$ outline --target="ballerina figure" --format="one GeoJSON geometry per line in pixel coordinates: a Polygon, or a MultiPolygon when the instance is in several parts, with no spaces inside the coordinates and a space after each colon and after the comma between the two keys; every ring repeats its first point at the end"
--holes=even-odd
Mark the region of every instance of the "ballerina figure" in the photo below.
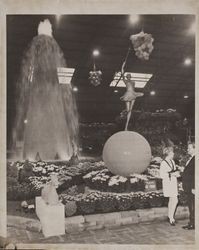
{"type": "Polygon", "coordinates": [[[125,79],[124,72],[125,61],[122,66],[121,72],[123,80],[125,84],[127,89],[125,93],[120,99],[126,103],[126,110],[125,110],[127,114],[127,118],[125,127],[125,131],[129,130],[128,129],[128,125],[131,117],[132,109],[134,105],[136,98],[139,97],[143,96],[144,94],[140,92],[135,92],[135,83],[132,79],[131,81],[131,74],[127,74],[125,79]]]}

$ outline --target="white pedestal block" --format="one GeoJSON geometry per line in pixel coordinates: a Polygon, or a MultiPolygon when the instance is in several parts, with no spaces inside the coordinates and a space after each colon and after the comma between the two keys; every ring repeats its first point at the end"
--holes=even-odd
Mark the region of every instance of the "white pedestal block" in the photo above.
{"type": "Polygon", "coordinates": [[[65,234],[65,208],[63,204],[53,205],[47,205],[41,197],[36,197],[36,213],[38,217],[40,220],[42,227],[42,231],[45,237],[47,237],[61,235],[65,234]]]}

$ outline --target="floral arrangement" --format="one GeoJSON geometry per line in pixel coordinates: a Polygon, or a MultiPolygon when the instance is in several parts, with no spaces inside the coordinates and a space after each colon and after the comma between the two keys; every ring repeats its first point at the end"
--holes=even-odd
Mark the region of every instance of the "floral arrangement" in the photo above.
{"type": "Polygon", "coordinates": [[[58,191],[62,191],[74,185],[83,183],[83,176],[89,172],[96,169],[104,169],[104,162],[100,161],[96,162],[88,162],[90,161],[80,162],[79,164],[71,166],[67,166],[66,164],[59,165],[40,161],[36,162],[30,162],[24,161],[26,162],[7,163],[7,183],[10,188],[14,187],[19,186],[19,184],[27,183],[32,191],[37,193],[40,192],[45,183],[49,182],[50,178],[50,174],[57,173],[59,182],[58,191]]]}
{"type": "Polygon", "coordinates": [[[64,204],[65,204],[71,201],[75,201],[76,202],[82,199],[83,195],[84,194],[70,195],[66,193],[61,193],[59,196],[60,201],[64,204]]]}
{"type": "MultiPolygon", "coordinates": [[[[145,174],[134,174],[128,177],[125,177],[114,175],[107,169],[102,161],[92,162],[85,161],[73,166],[69,166],[66,164],[59,165],[50,163],[42,162],[32,163],[34,176],[28,177],[29,182],[25,182],[19,183],[17,179],[18,173],[24,167],[24,163],[8,164],[8,186],[7,190],[8,200],[28,200],[38,195],[41,195],[41,190],[45,183],[50,182],[50,173],[57,173],[59,182],[58,193],[63,204],[67,205],[67,212],[66,216],[71,216],[77,214],[104,213],[102,212],[118,211],[141,208],[151,207],[164,206],[164,200],[160,186],[157,191],[146,191],[145,186],[148,181],[152,180],[159,181],[158,174],[161,158],[155,157],[152,161],[145,174]],[[82,182],[83,191],[78,188],[82,182]],[[75,181],[76,176],[81,179],[75,181]],[[45,169],[45,174],[43,171],[45,169]]],[[[186,204],[186,198],[183,191],[179,186],[180,194],[180,204],[186,204]]]]}
{"type": "Polygon", "coordinates": [[[45,183],[49,182],[50,178],[49,179],[50,174],[57,173],[58,175],[59,186],[58,187],[58,192],[62,191],[68,188],[77,184],[79,185],[84,182],[83,181],[83,175],[93,169],[100,169],[104,167],[104,162],[100,161],[95,163],[86,162],[82,163],[81,161],[78,165],[76,165],[69,167],[65,165],[59,166],[58,166],[54,164],[48,164],[43,162],[39,162],[39,164],[35,164],[33,168],[33,172],[35,175],[28,178],[31,184],[31,185],[34,189],[38,191],[42,188],[45,183]]]}
{"type": "Polygon", "coordinates": [[[41,176],[31,176],[33,177],[29,177],[30,182],[33,187],[37,190],[40,190],[44,185],[50,181],[50,177],[43,176],[39,177],[41,176]]]}
{"type": "Polygon", "coordinates": [[[128,179],[125,177],[117,175],[115,175],[111,177],[108,182],[108,188],[109,186],[108,190],[111,190],[113,192],[118,192],[116,191],[120,190],[120,192],[125,192],[126,190],[127,183],[128,179]]]}
{"type": "Polygon", "coordinates": [[[108,192],[118,192],[116,193],[135,191],[144,190],[145,186],[145,181],[149,180],[148,179],[147,175],[135,174],[134,174],[129,177],[124,177],[117,175],[113,175],[108,169],[104,169],[100,171],[93,171],[84,176],[83,177],[84,180],[86,185],[92,189],[108,192]]]}
{"type": "Polygon", "coordinates": [[[95,71],[90,71],[89,74],[89,79],[91,84],[95,86],[97,86],[101,84],[102,78],[102,73],[99,69],[98,71],[94,70],[95,71]]]}
{"type": "Polygon", "coordinates": [[[154,207],[165,206],[163,194],[161,190],[158,191],[148,192],[143,192],[141,191],[137,192],[123,193],[125,194],[110,193],[98,191],[91,191],[86,194],[80,194],[76,196],[72,196],[65,194],[61,194],[60,197],[64,205],[70,202],[75,202],[77,206],[77,210],[76,214],[82,214],[103,213],[117,211],[121,211],[134,209],[154,207]]]}
{"type": "Polygon", "coordinates": [[[127,179],[128,178],[118,175],[114,175],[116,176],[112,176],[109,181],[108,185],[110,186],[119,185],[119,183],[126,183],[127,179]]]}
{"type": "Polygon", "coordinates": [[[36,162],[38,163],[34,164],[33,171],[36,176],[49,176],[50,174],[57,173],[59,172],[60,166],[58,166],[54,164],[49,164],[46,162],[36,162]]]}
{"type": "Polygon", "coordinates": [[[150,164],[148,168],[147,169],[147,174],[155,178],[160,178],[160,164],[150,164]]]}
{"type": "Polygon", "coordinates": [[[110,177],[110,176],[106,174],[109,172],[107,169],[103,169],[105,170],[92,171],[87,174],[84,176],[83,177],[84,180],[86,185],[90,187],[95,187],[97,190],[100,186],[104,186],[105,187],[106,182],[110,177]]]}
{"type": "Polygon", "coordinates": [[[142,30],[140,33],[133,35],[130,36],[130,39],[133,45],[135,52],[136,55],[139,59],[144,60],[149,60],[149,57],[154,48],[152,44],[154,40],[151,34],[144,33],[142,30]]]}

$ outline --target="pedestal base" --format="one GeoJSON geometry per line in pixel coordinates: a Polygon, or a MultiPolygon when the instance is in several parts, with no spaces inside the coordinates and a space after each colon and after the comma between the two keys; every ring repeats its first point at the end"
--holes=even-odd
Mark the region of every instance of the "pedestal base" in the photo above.
{"type": "Polygon", "coordinates": [[[36,213],[41,222],[42,227],[42,231],[45,237],[47,237],[61,235],[65,234],[65,212],[64,208],[65,208],[63,204],[53,205],[47,205],[41,197],[36,197],[36,213]]]}

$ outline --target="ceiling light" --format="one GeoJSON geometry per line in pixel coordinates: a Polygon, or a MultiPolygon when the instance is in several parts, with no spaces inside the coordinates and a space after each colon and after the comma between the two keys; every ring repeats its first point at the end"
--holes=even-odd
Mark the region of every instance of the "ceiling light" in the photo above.
{"type": "Polygon", "coordinates": [[[184,65],[188,66],[191,65],[192,62],[190,58],[186,58],[184,61],[184,65]]]}
{"type": "MultiPolygon", "coordinates": [[[[126,74],[131,74],[131,80],[135,81],[135,88],[144,88],[147,83],[151,78],[153,75],[151,74],[141,73],[125,72],[124,76],[126,76],[126,74]]],[[[112,82],[110,83],[110,87],[116,87],[114,86],[121,87],[126,87],[126,86],[122,78],[121,77],[121,72],[116,72],[114,76],[114,78],[112,82]]]]}
{"type": "Polygon", "coordinates": [[[26,119],[25,118],[24,123],[27,124],[28,120],[26,119]]]}
{"type": "Polygon", "coordinates": [[[188,95],[184,95],[184,99],[188,99],[190,97],[188,95]]]}
{"type": "Polygon", "coordinates": [[[151,96],[152,94],[152,96],[156,94],[156,92],[155,91],[151,91],[150,94],[151,96]]]}
{"type": "Polygon", "coordinates": [[[78,91],[78,89],[75,85],[75,87],[73,87],[73,91],[76,92],[78,91]]]}
{"type": "Polygon", "coordinates": [[[117,88],[115,91],[114,89],[114,93],[118,93],[118,92],[117,88]]]}
{"type": "Polygon", "coordinates": [[[130,14],[129,19],[132,24],[138,22],[139,18],[139,15],[133,14],[135,15],[131,15],[130,14]]]}
{"type": "Polygon", "coordinates": [[[74,74],[75,70],[74,68],[58,67],[57,69],[58,79],[60,84],[69,84],[70,86],[72,78],[74,74]]]}
{"type": "Polygon", "coordinates": [[[99,55],[99,51],[98,50],[94,50],[93,52],[93,56],[98,56],[99,55]]]}

